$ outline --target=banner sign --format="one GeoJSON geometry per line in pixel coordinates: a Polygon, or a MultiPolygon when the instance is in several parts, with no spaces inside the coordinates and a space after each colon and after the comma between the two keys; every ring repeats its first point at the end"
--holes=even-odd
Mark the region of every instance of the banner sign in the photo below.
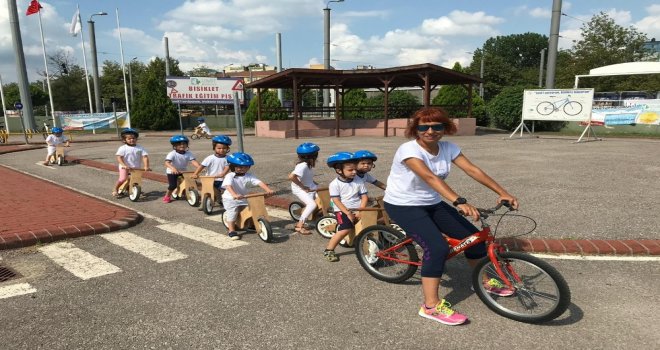
{"type": "Polygon", "coordinates": [[[167,94],[173,103],[178,104],[228,104],[233,105],[234,92],[238,92],[239,104],[244,105],[243,83],[243,79],[229,78],[197,77],[182,77],[166,76],[167,94]]]}
{"type": "MultiPolygon", "coordinates": [[[[115,121],[115,113],[96,113],[92,114],[86,113],[88,114],[64,114],[59,116],[61,125],[64,130],[92,130],[106,128],[116,128],[115,121]]],[[[130,116],[125,112],[116,112],[116,118],[120,128],[130,128],[130,116]]]]}
{"type": "Polygon", "coordinates": [[[523,103],[522,120],[563,121],[585,121],[589,119],[592,109],[594,89],[562,89],[560,90],[524,90],[523,103]]]}
{"type": "Polygon", "coordinates": [[[605,108],[593,110],[592,118],[592,122],[600,122],[607,126],[620,125],[630,125],[634,124],[649,125],[660,125],[660,100],[656,99],[651,100],[649,99],[643,100],[623,100],[624,107],[605,108]]]}

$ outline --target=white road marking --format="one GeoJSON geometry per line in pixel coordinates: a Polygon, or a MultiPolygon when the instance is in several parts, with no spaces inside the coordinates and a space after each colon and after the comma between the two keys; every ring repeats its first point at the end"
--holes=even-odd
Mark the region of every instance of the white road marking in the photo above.
{"type": "Polygon", "coordinates": [[[0,287],[0,299],[3,299],[26,294],[35,293],[37,290],[27,283],[21,283],[17,284],[0,287]]]}
{"type": "Polygon", "coordinates": [[[238,240],[232,240],[225,234],[190,225],[183,223],[168,223],[156,226],[157,228],[206,244],[219,249],[230,249],[249,244],[247,242],[238,240]]]}
{"type": "Polygon", "coordinates": [[[161,244],[141,237],[126,231],[121,231],[119,232],[103,234],[101,236],[110,242],[121,247],[138,254],[158,263],[173,261],[187,258],[187,255],[161,244]]]}
{"type": "Polygon", "coordinates": [[[637,262],[644,261],[656,261],[660,262],[660,256],[625,256],[603,255],[588,256],[576,255],[560,254],[556,255],[552,254],[543,254],[533,253],[533,255],[539,258],[546,259],[574,260],[593,261],[633,261],[637,262]]]}
{"type": "Polygon", "coordinates": [[[268,207],[267,209],[269,216],[271,216],[278,219],[292,221],[292,219],[288,211],[280,208],[272,207],[268,207]]]}
{"type": "Polygon", "coordinates": [[[40,251],[56,263],[77,277],[86,280],[97,277],[122,271],[120,268],[106,261],[76,247],[72,244],[67,242],[58,242],[39,248],[40,251]]]}
{"type": "Polygon", "coordinates": [[[52,166],[47,166],[43,164],[43,161],[41,161],[34,164],[39,165],[45,168],[47,168],[51,170],[55,170],[55,168],[51,165],[52,166]]]}

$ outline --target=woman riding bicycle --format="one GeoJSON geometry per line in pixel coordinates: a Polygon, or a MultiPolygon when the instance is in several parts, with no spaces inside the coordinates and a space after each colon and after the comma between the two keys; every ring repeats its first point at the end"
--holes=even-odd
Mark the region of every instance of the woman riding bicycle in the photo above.
{"type": "MultiPolygon", "coordinates": [[[[416,112],[406,130],[406,137],[414,139],[401,145],[395,154],[388,179],[384,199],[384,206],[390,217],[412,238],[423,248],[423,263],[421,271],[422,288],[424,299],[419,311],[420,316],[449,325],[458,325],[467,321],[467,317],[451,309],[450,304],[438,296],[440,282],[449,248],[442,233],[451,233],[451,237],[461,239],[480,231],[460,214],[458,210],[477,221],[479,216],[477,209],[449,187],[444,180],[448,176],[452,163],[478,182],[500,195],[497,201],[508,200],[515,209],[518,205],[517,199],[468,159],[454,143],[439,140],[446,134],[450,135],[456,133],[456,127],[449,118],[447,112],[442,109],[434,107],[425,107],[416,112]],[[453,204],[455,208],[442,201],[443,197],[453,204]]],[[[486,245],[482,243],[468,249],[465,254],[469,265],[475,266],[478,260],[486,256],[486,245]]],[[[503,296],[514,294],[498,281],[494,279],[486,282],[487,291],[503,296]]]]}

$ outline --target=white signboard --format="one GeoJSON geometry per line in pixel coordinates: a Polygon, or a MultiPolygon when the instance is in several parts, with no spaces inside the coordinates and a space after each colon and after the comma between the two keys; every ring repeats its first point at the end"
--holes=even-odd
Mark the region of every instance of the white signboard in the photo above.
{"type": "Polygon", "coordinates": [[[555,89],[553,90],[524,90],[522,118],[524,120],[563,121],[584,121],[589,120],[592,109],[594,89],[555,89]]]}
{"type": "Polygon", "coordinates": [[[240,104],[244,104],[243,83],[243,79],[229,78],[195,77],[180,77],[166,76],[167,90],[167,94],[173,103],[188,104],[233,104],[233,98],[234,92],[238,92],[240,104]]]}

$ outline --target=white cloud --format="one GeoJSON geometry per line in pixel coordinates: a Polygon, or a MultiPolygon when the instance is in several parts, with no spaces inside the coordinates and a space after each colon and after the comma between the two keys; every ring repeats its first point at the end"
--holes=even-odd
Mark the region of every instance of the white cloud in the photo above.
{"type": "Polygon", "coordinates": [[[552,13],[550,9],[548,8],[534,8],[528,11],[529,15],[534,18],[545,18],[543,19],[551,18],[552,13]]]}
{"type": "Polygon", "coordinates": [[[614,8],[604,11],[608,16],[614,20],[616,24],[620,25],[625,27],[630,25],[631,24],[632,16],[630,11],[620,10],[618,10],[614,8]]]}
{"type": "Polygon", "coordinates": [[[468,36],[491,35],[496,35],[497,31],[494,26],[503,22],[504,19],[494,16],[490,16],[481,11],[472,13],[464,11],[455,10],[448,15],[433,19],[427,19],[422,22],[421,30],[424,34],[433,35],[457,35],[468,36]]]}
{"type": "Polygon", "coordinates": [[[342,12],[342,17],[351,18],[375,18],[386,19],[390,17],[389,11],[379,10],[374,10],[370,11],[350,11],[342,12]]]}
{"type": "Polygon", "coordinates": [[[646,8],[648,15],[640,20],[635,25],[641,32],[646,34],[650,38],[648,39],[655,38],[660,41],[660,5],[652,5],[646,8]]]}

